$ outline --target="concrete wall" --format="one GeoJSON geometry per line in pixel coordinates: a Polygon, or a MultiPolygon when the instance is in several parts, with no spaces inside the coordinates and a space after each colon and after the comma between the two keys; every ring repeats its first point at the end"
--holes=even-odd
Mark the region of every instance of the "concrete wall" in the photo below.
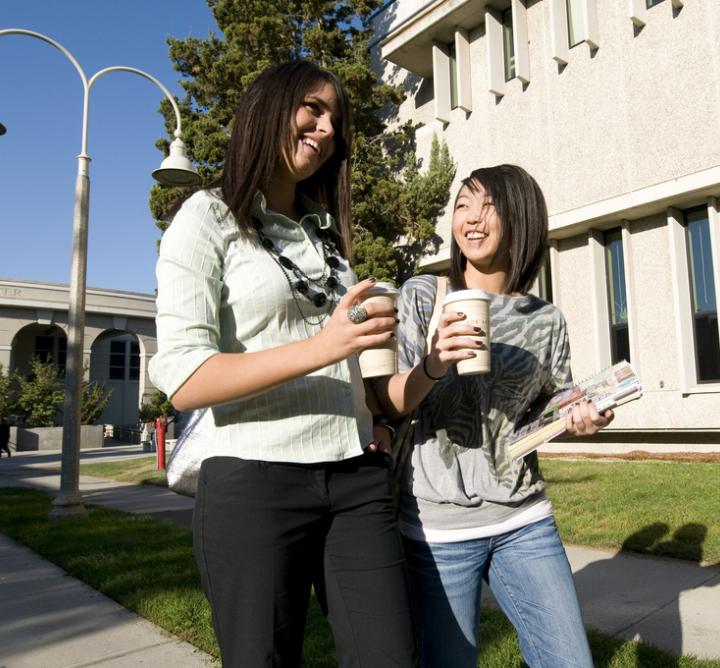
{"type": "MultiPolygon", "coordinates": [[[[10,446],[17,451],[62,450],[62,427],[23,428],[11,427],[10,446]]],[[[104,443],[103,432],[103,425],[81,425],[81,436],[80,449],[91,449],[102,448],[104,443]]]]}

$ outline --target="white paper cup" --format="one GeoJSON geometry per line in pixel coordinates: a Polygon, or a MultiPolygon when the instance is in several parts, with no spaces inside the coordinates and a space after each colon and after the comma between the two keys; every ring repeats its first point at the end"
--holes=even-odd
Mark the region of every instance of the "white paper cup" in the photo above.
{"type": "MultiPolygon", "coordinates": [[[[391,375],[397,373],[397,339],[393,336],[385,343],[367,348],[360,353],[359,360],[361,371],[363,378],[367,378],[391,375]]],[[[379,282],[364,293],[363,305],[375,303],[380,303],[394,308],[397,299],[400,291],[390,282],[379,282]]]]}
{"type": "Polygon", "coordinates": [[[490,319],[489,315],[491,298],[488,293],[481,290],[469,289],[449,293],[444,300],[443,307],[445,312],[452,311],[465,313],[466,317],[462,322],[481,329],[480,333],[471,337],[481,342],[483,346],[476,348],[468,348],[475,353],[475,357],[459,361],[456,365],[458,374],[463,375],[475,375],[489,372],[491,367],[490,348],[490,319]]]}

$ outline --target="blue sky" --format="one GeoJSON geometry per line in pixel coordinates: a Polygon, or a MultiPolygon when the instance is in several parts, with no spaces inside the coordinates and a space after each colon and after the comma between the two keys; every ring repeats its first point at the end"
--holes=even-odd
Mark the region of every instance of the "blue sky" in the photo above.
{"type": "MultiPolygon", "coordinates": [[[[0,38],[0,120],[9,130],[0,140],[0,277],[65,283],[69,282],[74,186],[81,143],[82,111],[82,88],[80,78],[70,61],[50,44],[25,36],[4,36],[0,38]]],[[[138,75],[120,72],[107,74],[94,85],[90,97],[88,154],[92,157],[87,286],[152,293],[155,286],[156,241],[160,236],[147,207],[153,172],[163,158],[153,143],[165,133],[158,107],[163,95],[157,87],[138,75]]],[[[205,37],[217,27],[205,0],[3,0],[0,9],[0,28],[23,28],[46,34],[70,51],[89,77],[104,67],[121,65],[139,68],[158,78],[172,93],[180,96],[179,76],[168,59],[166,37],[205,37]]]]}

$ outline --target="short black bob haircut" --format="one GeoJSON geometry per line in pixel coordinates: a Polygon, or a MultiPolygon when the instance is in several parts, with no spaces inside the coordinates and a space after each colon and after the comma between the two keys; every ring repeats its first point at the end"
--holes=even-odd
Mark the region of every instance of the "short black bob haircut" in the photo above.
{"type": "MultiPolygon", "coordinates": [[[[542,191],[532,176],[519,166],[507,164],[477,169],[461,182],[455,201],[464,186],[475,192],[479,183],[492,200],[501,223],[501,239],[507,239],[510,266],[504,292],[525,294],[529,291],[543,264],[547,245],[548,220],[546,203],[542,191]]],[[[451,263],[449,277],[452,286],[456,289],[466,289],[464,276],[467,260],[460,250],[453,236],[451,244],[451,263]]]]}

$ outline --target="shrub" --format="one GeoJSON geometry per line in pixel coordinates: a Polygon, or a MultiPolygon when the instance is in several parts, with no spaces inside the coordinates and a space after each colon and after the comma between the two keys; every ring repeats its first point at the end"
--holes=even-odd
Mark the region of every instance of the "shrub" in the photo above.
{"type": "Polygon", "coordinates": [[[36,357],[32,362],[30,375],[24,376],[17,374],[18,392],[13,408],[18,415],[20,423],[27,427],[47,427],[54,426],[61,410],[64,394],[62,387],[62,376],[58,367],[52,361],[42,362],[36,357]]]}
{"type": "Polygon", "coordinates": [[[113,390],[106,390],[105,386],[97,381],[87,382],[83,382],[81,401],[81,416],[80,420],[83,425],[91,424],[98,420],[104,411],[108,404],[113,390]]]}

